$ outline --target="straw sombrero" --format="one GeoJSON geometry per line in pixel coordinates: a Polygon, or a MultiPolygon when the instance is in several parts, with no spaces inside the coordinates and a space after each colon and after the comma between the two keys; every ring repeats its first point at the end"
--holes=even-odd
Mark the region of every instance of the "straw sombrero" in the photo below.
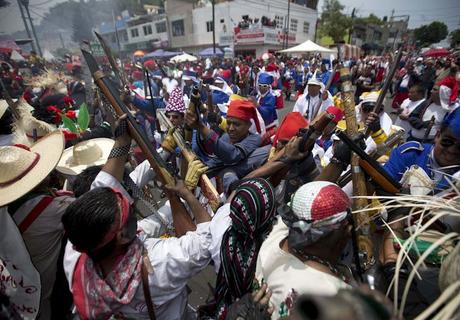
{"type": "Polygon", "coordinates": [[[64,147],[64,137],[60,130],[56,130],[41,139],[29,148],[25,146],[6,146],[0,147],[0,206],[3,206],[18,199],[33,189],[42,182],[55,167],[61,157],[64,147]]]}
{"type": "Polygon", "coordinates": [[[114,140],[106,138],[98,138],[94,139],[83,141],[69,148],[65,149],[61,158],[56,168],[59,172],[69,175],[77,175],[90,166],[105,165],[111,150],[115,142],[114,140]]]}

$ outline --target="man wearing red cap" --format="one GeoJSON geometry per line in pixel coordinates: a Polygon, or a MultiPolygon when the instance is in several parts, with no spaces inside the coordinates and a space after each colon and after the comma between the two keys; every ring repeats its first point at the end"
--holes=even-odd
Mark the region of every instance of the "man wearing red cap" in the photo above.
{"type": "Polygon", "coordinates": [[[200,136],[198,144],[200,148],[209,158],[205,163],[212,170],[207,174],[216,175],[222,178],[224,190],[227,194],[231,188],[231,184],[237,181],[263,163],[266,159],[268,152],[268,148],[259,148],[261,143],[261,138],[259,134],[249,132],[253,122],[257,130],[260,134],[260,125],[255,107],[251,101],[244,99],[240,99],[231,101],[227,113],[227,132],[221,136],[209,128],[203,123],[199,121],[194,113],[187,112],[185,118],[186,124],[190,127],[198,129],[200,136]]]}

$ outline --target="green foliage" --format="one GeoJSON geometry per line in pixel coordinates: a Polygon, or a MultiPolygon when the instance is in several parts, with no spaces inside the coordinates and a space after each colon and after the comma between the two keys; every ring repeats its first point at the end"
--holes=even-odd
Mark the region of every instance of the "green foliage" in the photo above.
{"type": "Polygon", "coordinates": [[[79,111],[77,121],[80,131],[83,132],[88,128],[90,118],[89,115],[88,109],[86,103],[84,103],[80,106],[79,111]]]}
{"type": "Polygon", "coordinates": [[[69,118],[63,114],[61,114],[61,118],[65,128],[69,129],[72,133],[79,134],[78,129],[74,122],[69,118]]]}
{"type": "Polygon", "coordinates": [[[428,25],[424,25],[414,30],[414,37],[417,44],[422,47],[426,47],[434,43],[436,43],[446,38],[448,34],[448,28],[443,22],[435,21],[428,25]]]}
{"type": "Polygon", "coordinates": [[[325,0],[323,7],[323,11],[321,15],[321,19],[320,33],[325,36],[329,36],[333,39],[335,43],[342,41],[352,23],[351,18],[346,16],[342,11],[345,7],[337,0],[325,0]]]}
{"type": "Polygon", "coordinates": [[[368,17],[361,17],[354,19],[353,24],[360,24],[364,25],[371,24],[379,25],[383,25],[384,23],[380,18],[375,15],[371,13],[368,17]]]}
{"type": "Polygon", "coordinates": [[[460,29],[456,29],[450,33],[450,39],[451,47],[454,48],[459,45],[460,45],[460,29]]]}

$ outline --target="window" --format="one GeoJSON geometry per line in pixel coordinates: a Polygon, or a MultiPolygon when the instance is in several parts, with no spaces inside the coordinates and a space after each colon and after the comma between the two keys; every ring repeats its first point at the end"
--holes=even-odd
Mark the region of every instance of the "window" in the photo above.
{"type": "Polygon", "coordinates": [[[284,27],[283,23],[284,25],[284,17],[280,16],[275,16],[276,29],[277,28],[283,29],[282,28],[284,27]]]}
{"type": "Polygon", "coordinates": [[[162,33],[166,32],[166,22],[163,21],[163,22],[156,23],[156,32],[158,33],[162,33]]]}
{"type": "Polygon", "coordinates": [[[145,25],[147,26],[143,26],[143,29],[144,35],[149,35],[153,33],[152,28],[152,26],[150,25],[145,25]]]}
{"type": "Polygon", "coordinates": [[[297,28],[298,20],[296,19],[291,19],[290,22],[290,31],[295,32],[297,32],[297,28]]]}
{"type": "Polygon", "coordinates": [[[131,34],[132,38],[139,37],[139,33],[137,28],[133,28],[135,29],[131,29],[131,34]]]}
{"type": "Polygon", "coordinates": [[[206,28],[207,32],[212,32],[213,30],[213,25],[212,21],[207,21],[206,24],[206,28]]]}
{"type": "Polygon", "coordinates": [[[176,37],[179,36],[183,36],[185,35],[184,20],[182,19],[180,20],[172,21],[171,25],[172,29],[172,35],[176,37]]]}
{"type": "Polygon", "coordinates": [[[307,34],[309,33],[310,23],[308,22],[304,22],[303,27],[303,31],[306,35],[307,34]]]}

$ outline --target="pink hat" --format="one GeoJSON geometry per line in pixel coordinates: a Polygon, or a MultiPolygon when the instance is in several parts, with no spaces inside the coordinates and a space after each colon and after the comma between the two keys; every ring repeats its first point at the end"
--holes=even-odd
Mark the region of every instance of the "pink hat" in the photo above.
{"type": "Polygon", "coordinates": [[[167,102],[166,109],[166,113],[171,112],[185,113],[186,110],[182,91],[179,87],[175,87],[172,91],[169,97],[168,104],[167,102]]]}

